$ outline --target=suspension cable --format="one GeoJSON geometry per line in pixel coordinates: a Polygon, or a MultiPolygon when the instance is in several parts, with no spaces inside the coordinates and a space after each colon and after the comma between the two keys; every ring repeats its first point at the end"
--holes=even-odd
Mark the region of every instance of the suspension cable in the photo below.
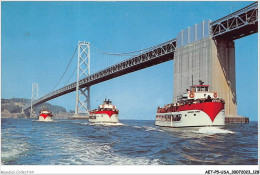
{"type": "Polygon", "coordinates": [[[167,41],[163,43],[153,46],[143,49],[135,51],[128,52],[122,53],[112,53],[104,51],[103,50],[96,47],[92,44],[92,48],[93,47],[98,50],[99,50],[99,51],[101,54],[112,55],[124,56],[128,56],[128,55],[130,56],[129,54],[135,53],[143,51],[152,50],[150,49],[158,48],[160,46],[165,45],[163,44],[168,43],[177,39],[173,39],[168,41],[167,41]]]}
{"type": "Polygon", "coordinates": [[[148,48],[135,51],[128,52],[122,53],[112,53],[104,51],[103,50],[98,48],[94,46],[93,45],[92,43],[92,47],[93,47],[101,53],[101,54],[110,55],[125,56],[134,56],[129,54],[131,54],[147,50],[151,48],[154,48],[152,47],[148,48]]]}
{"type": "Polygon", "coordinates": [[[55,86],[50,92],[54,91],[61,81],[68,69],[74,57],[77,50],[77,47],[76,47],[74,52],[65,70],[61,77],[55,86]]]}
{"type": "Polygon", "coordinates": [[[76,67],[73,72],[70,76],[70,77],[67,82],[66,82],[64,86],[66,86],[71,79],[75,72],[76,72],[77,68],[78,67],[76,67]]]}

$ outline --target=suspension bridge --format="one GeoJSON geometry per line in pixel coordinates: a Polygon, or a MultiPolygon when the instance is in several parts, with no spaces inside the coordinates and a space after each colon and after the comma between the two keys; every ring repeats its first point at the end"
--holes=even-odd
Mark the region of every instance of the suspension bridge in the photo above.
{"type": "Polygon", "coordinates": [[[90,86],[136,71],[168,61],[174,60],[174,96],[173,101],[176,101],[178,95],[182,94],[185,89],[191,85],[191,78],[193,75],[195,81],[202,79],[211,86],[213,91],[218,91],[221,97],[225,99],[226,116],[237,116],[236,101],[234,50],[234,40],[253,34],[258,32],[258,1],[224,17],[214,21],[207,20],[179,32],[176,38],[160,44],[144,49],[132,52],[124,53],[113,53],[101,52],[107,55],[116,55],[126,59],[120,61],[102,69],[90,74],[90,42],[78,42],[77,50],[78,52],[78,65],[74,72],[77,72],[77,80],[74,82],[56,90],[54,90],[38,99],[35,97],[33,89],[31,104],[25,107],[24,111],[50,100],[74,91],[76,91],[76,102],[75,115],[88,112],[90,109],[90,86]],[[199,55],[199,58],[195,56],[186,57],[184,53],[191,53],[187,55],[199,55]],[[201,65],[204,61],[208,65],[201,65]],[[193,65],[187,69],[186,65],[193,65]],[[215,84],[222,84],[223,86],[218,86],[215,84]],[[217,76],[223,78],[215,78],[217,76]],[[224,60],[230,60],[227,62],[224,60]]]}

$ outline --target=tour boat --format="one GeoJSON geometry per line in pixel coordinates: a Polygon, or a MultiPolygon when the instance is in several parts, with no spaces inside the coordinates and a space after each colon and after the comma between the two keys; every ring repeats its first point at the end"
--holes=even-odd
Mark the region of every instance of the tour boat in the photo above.
{"type": "Polygon", "coordinates": [[[100,124],[109,123],[118,123],[119,121],[118,117],[119,111],[114,104],[113,106],[111,101],[108,99],[107,101],[106,98],[102,105],[99,105],[98,109],[95,109],[90,112],[89,117],[89,122],[94,123],[102,123],[100,124]]]}
{"type": "Polygon", "coordinates": [[[187,89],[187,93],[185,93],[178,97],[177,103],[173,103],[166,105],[163,107],[158,107],[156,115],[155,125],[159,126],[168,127],[178,128],[183,127],[197,127],[214,126],[221,127],[225,125],[225,117],[224,104],[225,104],[224,100],[219,98],[218,93],[209,91],[209,85],[203,85],[204,81],[203,83],[200,79],[200,85],[194,85],[190,87],[190,90],[187,89]]]}
{"type": "Polygon", "coordinates": [[[44,108],[44,109],[40,111],[39,117],[38,120],[41,121],[53,121],[53,115],[52,114],[48,109],[44,108]]]}

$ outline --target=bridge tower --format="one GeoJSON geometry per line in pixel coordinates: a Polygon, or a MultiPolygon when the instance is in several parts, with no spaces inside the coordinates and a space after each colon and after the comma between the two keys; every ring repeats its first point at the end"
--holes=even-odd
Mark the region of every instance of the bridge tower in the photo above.
{"type": "Polygon", "coordinates": [[[88,77],[90,74],[90,42],[80,41],[78,43],[78,55],[77,72],[76,91],[76,101],[75,112],[74,117],[80,117],[80,114],[88,114],[90,110],[90,87],[81,87],[80,80],[82,78],[88,77]]]}
{"type": "Polygon", "coordinates": [[[34,117],[33,116],[33,102],[38,99],[38,95],[39,89],[38,83],[32,83],[32,88],[31,101],[30,114],[30,118],[34,117]]]}

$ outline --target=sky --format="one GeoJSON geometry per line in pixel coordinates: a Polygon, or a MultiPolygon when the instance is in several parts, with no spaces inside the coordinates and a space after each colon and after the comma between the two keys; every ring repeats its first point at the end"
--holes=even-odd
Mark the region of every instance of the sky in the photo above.
{"type": "MultiPolygon", "coordinates": [[[[118,53],[133,51],[153,46],[176,37],[179,31],[208,19],[213,21],[225,16],[252,3],[252,1],[186,2],[170,2],[165,2],[1,2],[1,98],[30,98],[32,83],[39,83],[39,97],[49,93],[60,79],[76,48],[78,41],[86,41],[91,43],[91,67],[92,73],[107,65],[104,60],[109,59],[114,63],[123,58],[107,58],[101,55],[95,54],[96,48],[109,52],[118,53]]],[[[120,119],[154,120],[157,106],[172,103],[173,93],[173,61],[164,63],[91,86],[91,109],[96,108],[106,98],[110,98],[120,111],[120,119]]],[[[249,117],[251,121],[258,121],[258,34],[254,34],[235,41],[236,51],[236,76],[238,111],[238,115],[249,117]]],[[[48,101],[52,104],[60,105],[69,110],[75,110],[75,91],[61,97],[48,101]]],[[[71,64],[66,74],[57,88],[64,86],[76,66],[76,55],[71,64]]],[[[75,73],[70,82],[76,81],[75,73]]]]}

